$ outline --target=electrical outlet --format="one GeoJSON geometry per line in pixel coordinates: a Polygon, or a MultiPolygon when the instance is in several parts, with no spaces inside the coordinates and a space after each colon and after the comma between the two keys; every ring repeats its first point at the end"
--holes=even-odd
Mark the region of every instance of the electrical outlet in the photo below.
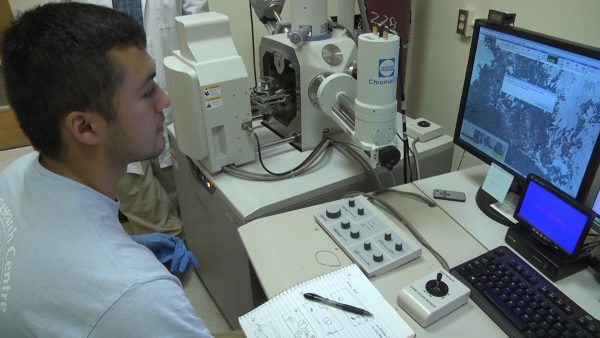
{"type": "Polygon", "coordinates": [[[464,9],[459,9],[456,29],[456,33],[463,36],[468,37],[472,36],[472,28],[471,23],[473,15],[474,17],[474,13],[472,10],[464,9]]]}

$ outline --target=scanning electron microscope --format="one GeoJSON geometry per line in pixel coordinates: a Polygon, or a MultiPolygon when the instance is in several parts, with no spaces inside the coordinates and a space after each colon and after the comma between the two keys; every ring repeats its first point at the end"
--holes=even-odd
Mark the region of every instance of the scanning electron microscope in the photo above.
{"type": "MultiPolygon", "coordinates": [[[[400,152],[393,141],[396,133],[398,62],[400,38],[382,26],[354,38],[353,33],[340,24],[327,21],[327,1],[297,0],[291,1],[292,25],[282,23],[279,16],[285,0],[273,1],[250,0],[255,12],[270,32],[275,33],[262,38],[259,50],[261,81],[253,91],[248,90],[248,74],[229,34],[229,23],[226,16],[213,12],[177,18],[181,49],[164,60],[166,76],[173,107],[173,116],[178,145],[185,154],[201,162],[213,173],[229,165],[241,165],[255,160],[255,141],[252,135],[252,120],[260,120],[264,126],[300,151],[312,150],[325,138],[342,130],[350,135],[357,144],[376,164],[392,169],[400,159],[400,152]]],[[[341,16],[339,22],[353,22],[354,0],[341,0],[339,8],[351,8],[350,19],[341,16]]]]}
{"type": "MultiPolygon", "coordinates": [[[[257,16],[264,24],[269,34],[263,37],[259,46],[260,82],[251,89],[248,73],[231,37],[228,17],[220,13],[210,12],[176,18],[180,49],[163,59],[174,123],[169,129],[174,155],[174,173],[187,245],[202,262],[196,271],[230,325],[239,329],[237,318],[252,309],[260,300],[262,290],[255,278],[237,230],[241,225],[261,217],[339,199],[350,191],[370,191],[399,184],[388,169],[395,166],[401,156],[397,146],[396,129],[399,38],[380,26],[374,31],[356,36],[344,27],[353,28],[355,0],[339,0],[337,22],[328,21],[327,1],[291,0],[291,23],[283,22],[279,17],[285,1],[249,0],[257,16]],[[318,161],[304,172],[294,171],[292,176],[284,180],[254,180],[232,175],[233,170],[264,174],[263,160],[274,170],[285,170],[308,159],[331,142],[335,138],[334,147],[322,151],[318,161]],[[353,143],[348,149],[358,149],[362,162],[337,147],[340,142],[353,143]]],[[[453,148],[452,140],[447,134],[418,145],[423,178],[450,171],[453,148]]],[[[393,169],[398,173],[401,164],[393,169]]]]}

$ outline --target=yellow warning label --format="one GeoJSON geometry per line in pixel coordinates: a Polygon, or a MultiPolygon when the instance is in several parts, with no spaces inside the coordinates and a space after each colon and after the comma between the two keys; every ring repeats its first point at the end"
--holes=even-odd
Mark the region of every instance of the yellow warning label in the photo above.
{"type": "Polygon", "coordinates": [[[205,100],[205,105],[206,109],[213,109],[222,105],[223,105],[223,101],[221,96],[213,96],[215,97],[210,97],[205,100]]]}
{"type": "Polygon", "coordinates": [[[222,95],[222,89],[220,85],[208,85],[203,88],[203,93],[205,97],[220,96],[222,95]]]}

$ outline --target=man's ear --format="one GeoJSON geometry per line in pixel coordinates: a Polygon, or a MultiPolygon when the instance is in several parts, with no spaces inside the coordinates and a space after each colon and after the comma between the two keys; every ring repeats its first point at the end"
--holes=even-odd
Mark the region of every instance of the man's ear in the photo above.
{"type": "Polygon", "coordinates": [[[73,111],[66,116],[64,125],[68,134],[76,141],[86,145],[94,145],[99,142],[98,127],[100,116],[89,112],[73,111]]]}

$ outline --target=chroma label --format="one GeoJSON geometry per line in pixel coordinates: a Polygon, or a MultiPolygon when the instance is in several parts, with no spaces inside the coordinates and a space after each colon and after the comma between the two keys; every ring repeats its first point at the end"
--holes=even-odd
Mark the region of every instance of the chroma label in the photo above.
{"type": "Polygon", "coordinates": [[[395,58],[390,58],[386,59],[379,59],[378,77],[390,77],[395,75],[395,58]]]}

